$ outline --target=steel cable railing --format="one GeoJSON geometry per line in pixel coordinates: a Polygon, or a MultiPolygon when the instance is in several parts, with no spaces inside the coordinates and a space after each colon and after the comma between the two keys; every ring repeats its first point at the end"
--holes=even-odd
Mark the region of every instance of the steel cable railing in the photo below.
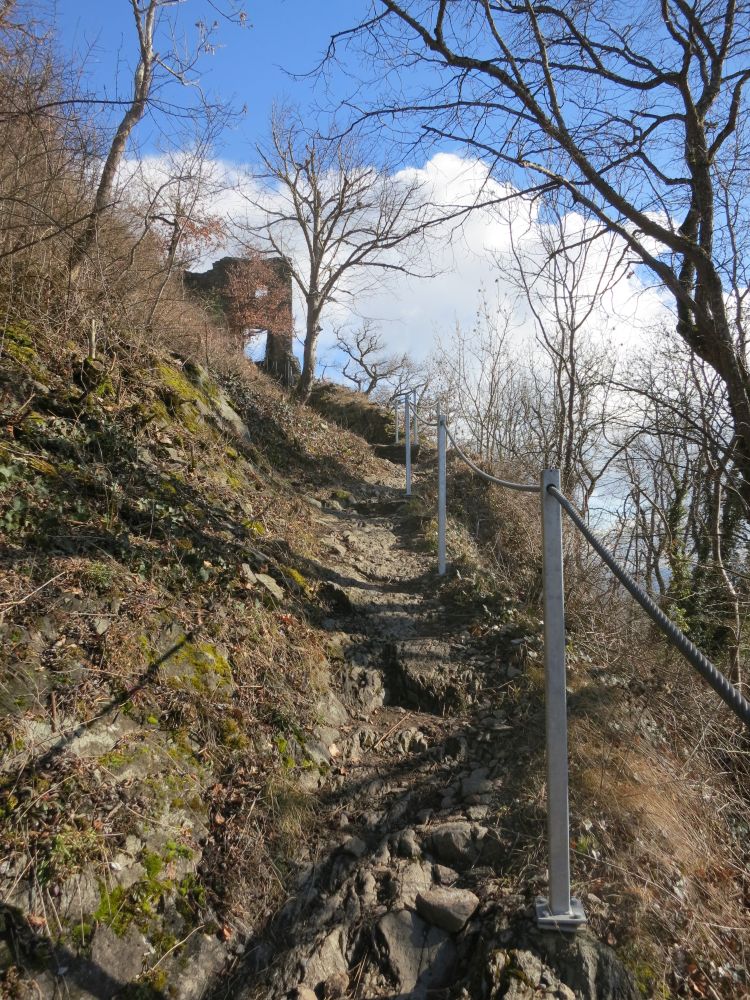
{"type": "Polygon", "coordinates": [[[540,486],[535,484],[525,484],[508,481],[495,477],[479,468],[462,450],[456,441],[451,431],[446,427],[446,433],[455,450],[465,463],[471,469],[482,478],[489,482],[515,491],[536,493],[540,493],[540,486]]]}
{"type": "MultiPolygon", "coordinates": [[[[563,509],[608,568],[678,650],[743,722],[750,727],[750,705],[739,690],[713,665],[621,566],[589,529],[583,519],[560,489],[560,471],[555,469],[542,471],[539,485],[510,482],[491,475],[477,466],[460,448],[443,415],[437,410],[438,477],[438,574],[446,573],[447,488],[446,475],[446,456],[448,439],[466,465],[487,482],[512,490],[540,494],[543,536],[545,702],[547,761],[547,816],[549,871],[549,898],[539,898],[536,904],[538,925],[543,928],[572,931],[585,924],[586,919],[581,903],[570,894],[570,858],[567,726],[562,514],[563,509]]],[[[398,443],[398,402],[403,400],[406,455],[406,495],[411,496],[411,448],[412,430],[417,441],[418,423],[436,426],[417,415],[416,391],[412,390],[397,397],[396,439],[398,443]]]]}
{"type": "Polygon", "coordinates": [[[422,426],[436,428],[438,427],[438,420],[434,421],[428,420],[418,413],[418,409],[415,413],[416,418],[422,426]]]}
{"type": "Polygon", "coordinates": [[[750,704],[724,674],[715,667],[628,573],[617,563],[612,555],[593,534],[570,502],[557,488],[550,486],[547,490],[558,502],[584,537],[618,580],[661,630],[666,637],[742,721],[750,727],[750,704]]]}

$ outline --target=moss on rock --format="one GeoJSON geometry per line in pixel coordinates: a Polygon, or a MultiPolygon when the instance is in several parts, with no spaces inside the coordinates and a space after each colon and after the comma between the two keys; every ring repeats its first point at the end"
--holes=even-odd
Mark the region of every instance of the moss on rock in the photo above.
{"type": "Polygon", "coordinates": [[[161,668],[163,676],[168,686],[178,690],[191,691],[201,695],[212,694],[218,692],[228,693],[233,689],[234,685],[231,667],[225,653],[209,642],[195,642],[183,641],[177,650],[161,668]]]}
{"type": "Polygon", "coordinates": [[[15,323],[6,326],[0,335],[0,339],[4,352],[21,364],[27,364],[36,360],[37,352],[30,334],[32,329],[28,323],[15,323]]]}

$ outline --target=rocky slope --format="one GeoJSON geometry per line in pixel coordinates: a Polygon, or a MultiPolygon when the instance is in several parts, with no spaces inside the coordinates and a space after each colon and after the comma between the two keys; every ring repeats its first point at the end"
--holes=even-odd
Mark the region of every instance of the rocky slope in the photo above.
{"type": "MultiPolygon", "coordinates": [[[[636,895],[617,870],[651,850],[646,820],[626,829],[616,807],[616,782],[604,812],[598,754],[620,753],[649,713],[628,696],[633,723],[595,673],[571,652],[574,724],[588,726],[587,762],[573,761],[576,788],[596,768],[596,790],[580,797],[575,813],[576,873],[595,930],[570,937],[537,933],[530,916],[534,898],[545,886],[542,712],[534,521],[522,507],[497,510],[486,490],[452,470],[452,509],[516,554],[510,573],[490,564],[458,520],[451,525],[454,571],[446,582],[435,577],[429,447],[415,476],[415,498],[402,496],[403,469],[329,417],[298,403],[242,362],[210,374],[174,355],[120,352],[96,363],[14,328],[1,356],[0,518],[3,522],[0,705],[4,729],[0,766],[0,982],[7,997],[253,998],[400,997],[628,997],[669,994],[650,957],[674,946],[660,926],[636,919],[636,895]],[[606,942],[617,945],[631,972],[627,972],[606,942]]],[[[344,423],[382,438],[388,423],[356,401],[344,423]]],[[[712,973],[725,996],[743,995],[742,958],[712,973]]],[[[681,985],[702,984],[705,968],[680,944],[681,985]]],[[[651,853],[651,885],[663,875],[651,853]]],[[[336,420],[347,400],[336,390],[336,420]]]]}
{"type": "Polygon", "coordinates": [[[417,550],[409,504],[385,489],[378,498],[360,500],[344,511],[318,515],[324,542],[336,554],[335,611],[322,623],[343,655],[339,675],[344,706],[335,714],[339,724],[318,729],[319,753],[328,754],[333,768],[324,781],[316,781],[317,807],[325,818],[325,838],[315,840],[299,873],[294,894],[233,975],[240,997],[415,997],[634,997],[637,991],[611,953],[589,936],[539,935],[530,920],[524,828],[538,841],[543,814],[525,786],[530,770],[538,766],[539,744],[518,741],[518,731],[529,726],[529,709],[515,697],[511,687],[520,670],[510,642],[498,644],[492,656],[472,642],[470,617],[439,601],[432,556],[417,550]]]}
{"type": "Polygon", "coordinates": [[[335,430],[310,411],[303,422],[285,394],[244,364],[222,375],[234,399],[200,368],[165,354],[113,356],[92,364],[68,346],[46,343],[16,328],[5,331],[0,366],[3,417],[0,447],[0,518],[3,524],[0,613],[2,745],[0,776],[2,938],[0,967],[7,996],[52,995],[61,988],[83,995],[113,996],[131,981],[141,991],[190,996],[225,965],[232,947],[272,914],[285,893],[286,875],[279,870],[294,853],[295,773],[319,766],[305,753],[298,762],[283,748],[324,713],[330,681],[324,634],[313,625],[324,612],[316,592],[321,583],[315,517],[321,503],[308,490],[328,500],[351,479],[366,491],[372,483],[395,482],[394,468],[373,459],[363,439],[335,430]],[[255,808],[242,834],[230,821],[240,797],[255,808]]]}

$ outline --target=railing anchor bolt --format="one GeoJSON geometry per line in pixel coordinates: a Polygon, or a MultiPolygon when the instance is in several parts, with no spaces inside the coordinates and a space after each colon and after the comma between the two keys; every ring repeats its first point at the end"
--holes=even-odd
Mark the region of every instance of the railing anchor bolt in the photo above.
{"type": "Polygon", "coordinates": [[[536,922],[538,927],[542,930],[552,930],[571,933],[576,931],[586,925],[587,921],[582,903],[575,897],[570,898],[570,908],[568,914],[552,914],[547,898],[539,897],[535,900],[536,922]]]}

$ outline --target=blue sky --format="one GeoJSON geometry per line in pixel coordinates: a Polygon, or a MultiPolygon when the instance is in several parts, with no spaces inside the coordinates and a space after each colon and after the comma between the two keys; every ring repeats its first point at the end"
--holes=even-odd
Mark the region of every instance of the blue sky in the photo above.
{"type": "MultiPolygon", "coordinates": [[[[318,62],[332,33],[351,25],[368,6],[367,0],[247,0],[248,27],[243,28],[222,22],[216,36],[220,46],[215,55],[203,59],[201,79],[206,88],[224,99],[233,98],[238,107],[248,106],[242,120],[224,137],[222,153],[230,159],[250,160],[254,144],[262,138],[273,101],[285,101],[307,107],[330,98],[320,87],[316,93],[310,80],[291,79],[288,73],[307,74],[318,62]]],[[[128,94],[137,53],[137,44],[129,0],[56,0],[59,45],[63,51],[84,59],[86,81],[99,94],[113,95],[119,85],[121,96],[128,94]]],[[[176,9],[178,24],[188,38],[196,37],[195,24],[199,14],[208,20],[211,10],[205,0],[191,0],[176,9]]],[[[140,137],[148,152],[149,138],[142,128],[140,137]]],[[[179,100],[179,87],[172,87],[172,96],[179,100]]]]}
{"type": "MultiPolygon", "coordinates": [[[[246,0],[248,27],[221,23],[216,38],[220,48],[202,61],[201,84],[209,92],[248,110],[224,136],[216,154],[230,175],[239,176],[235,165],[256,163],[254,147],[265,135],[273,102],[296,104],[313,120],[318,106],[330,108],[356,88],[356,81],[340,72],[324,83],[289,75],[310,73],[319,62],[332,34],[356,23],[369,11],[369,0],[246,0]]],[[[364,317],[376,323],[393,349],[412,351],[418,357],[425,357],[438,337],[451,337],[457,321],[467,330],[473,323],[481,288],[513,295],[498,259],[508,249],[510,224],[491,211],[478,211],[468,221],[460,234],[433,247],[434,278],[422,280],[397,276],[385,288],[357,296],[355,313],[334,305],[325,316],[322,343],[324,357],[337,323],[358,323],[364,317]]],[[[129,98],[132,88],[132,72],[137,59],[137,43],[130,0],[55,0],[58,43],[61,51],[83,62],[85,87],[99,96],[129,98]]],[[[423,173],[438,201],[450,207],[473,199],[487,176],[487,166],[454,143],[439,150],[409,150],[406,165],[423,173]]],[[[138,124],[134,139],[141,154],[158,153],[168,145],[181,143],[177,119],[154,121],[148,118],[138,124]]],[[[198,17],[213,18],[209,0],[186,0],[173,8],[180,31],[194,42],[198,17]]],[[[230,220],[244,210],[244,202],[229,191],[219,212],[230,220]]],[[[632,291],[623,286],[619,305],[623,315],[633,314],[632,291]]],[[[185,90],[175,83],[161,95],[174,101],[185,100],[185,90]]],[[[423,84],[427,69],[410,69],[409,83],[423,84]]],[[[646,313],[655,311],[659,303],[647,304],[646,313]]],[[[378,133],[378,140],[387,142],[385,129],[378,133]]],[[[367,76],[365,68],[357,64],[355,72],[367,76]]],[[[112,122],[122,114],[119,108],[113,111],[112,122]]],[[[161,45],[167,47],[168,40],[162,32],[161,45]]],[[[375,156],[388,151],[375,149],[375,156]]],[[[497,178],[501,186],[508,178],[497,178]]]]}

